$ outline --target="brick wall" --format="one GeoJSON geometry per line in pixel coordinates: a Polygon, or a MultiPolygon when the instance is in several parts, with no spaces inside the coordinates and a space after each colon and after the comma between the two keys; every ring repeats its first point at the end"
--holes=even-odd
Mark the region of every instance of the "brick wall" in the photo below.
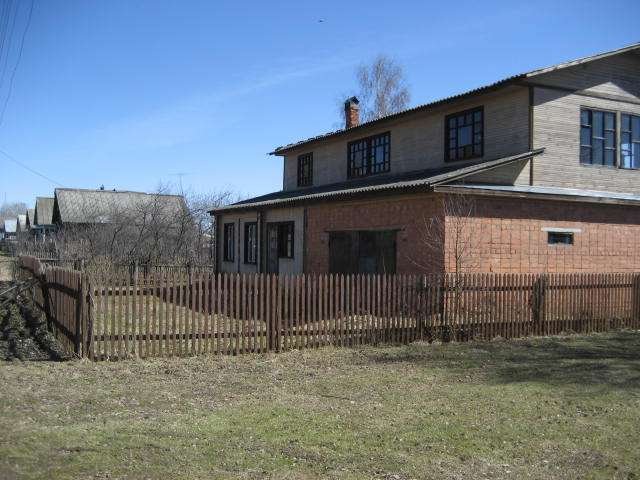
{"type": "MultiPolygon", "coordinates": [[[[472,245],[464,265],[464,270],[478,272],[510,272],[514,273],[559,272],[611,272],[640,271],[640,211],[639,207],[541,200],[476,197],[476,216],[467,223],[473,235],[472,245]],[[566,228],[581,229],[574,236],[574,245],[548,245],[545,228],[566,228]]],[[[447,235],[447,250],[445,263],[449,271],[453,270],[455,262],[452,253],[453,235],[447,235]]],[[[448,225],[454,220],[448,219],[448,225]]]]}
{"type": "Polygon", "coordinates": [[[307,214],[307,223],[305,272],[329,272],[329,231],[343,230],[398,229],[397,240],[397,272],[412,272],[439,271],[442,267],[442,254],[430,251],[425,248],[421,240],[424,226],[424,219],[439,213],[440,205],[435,194],[387,197],[383,196],[374,200],[367,200],[325,203],[308,207],[307,214]]]}
{"type": "MultiPolygon", "coordinates": [[[[515,273],[558,272],[609,272],[640,271],[640,209],[636,207],[541,200],[483,197],[477,196],[475,200],[475,216],[466,223],[473,241],[462,263],[464,272],[511,272],[515,273]],[[581,229],[574,236],[574,245],[548,245],[545,228],[564,228],[581,229]]],[[[328,203],[307,207],[307,223],[305,272],[327,272],[329,265],[329,231],[357,229],[398,229],[397,246],[397,273],[423,273],[427,270],[439,272],[444,262],[447,271],[454,271],[453,238],[452,218],[448,218],[446,224],[447,237],[444,254],[431,251],[424,244],[424,218],[442,213],[441,194],[417,194],[368,200],[328,203]]]]}

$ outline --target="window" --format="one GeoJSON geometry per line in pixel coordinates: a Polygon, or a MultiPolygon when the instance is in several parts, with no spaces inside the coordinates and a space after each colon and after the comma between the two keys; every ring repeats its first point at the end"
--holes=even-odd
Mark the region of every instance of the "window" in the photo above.
{"type": "Polygon", "coordinates": [[[621,151],[621,168],[637,169],[640,168],[640,116],[627,114],[621,114],[621,143],[620,147],[621,151]]]}
{"type": "Polygon", "coordinates": [[[560,232],[548,231],[548,244],[559,244],[572,245],[574,242],[574,232],[560,232]]]}
{"type": "Polygon", "coordinates": [[[223,260],[229,262],[234,262],[235,240],[234,231],[235,223],[224,223],[224,233],[223,237],[224,245],[223,260]]]}
{"type": "Polygon", "coordinates": [[[483,156],[484,133],[483,120],[483,107],[479,107],[474,109],[454,114],[447,116],[445,120],[446,130],[445,144],[446,146],[445,153],[447,161],[465,160],[483,156]]]}
{"type": "Polygon", "coordinates": [[[298,164],[297,179],[299,187],[310,186],[313,182],[313,153],[308,153],[298,156],[298,164]]]}
{"type": "Polygon", "coordinates": [[[580,123],[580,163],[585,164],[596,165],[615,166],[616,150],[616,124],[615,113],[586,109],[582,109],[580,123]]]}
{"type": "Polygon", "coordinates": [[[356,178],[390,171],[390,133],[387,132],[382,134],[348,143],[348,178],[356,178]]]}
{"type": "Polygon", "coordinates": [[[277,241],[278,255],[279,258],[294,258],[294,222],[285,222],[287,223],[282,223],[277,226],[278,237],[277,241]]]}
{"type": "Polygon", "coordinates": [[[396,267],[396,230],[391,231],[339,231],[330,233],[329,241],[330,273],[383,273],[394,274],[396,267]]]}
{"type": "Polygon", "coordinates": [[[244,264],[257,264],[257,222],[248,222],[244,224],[244,264]]]}

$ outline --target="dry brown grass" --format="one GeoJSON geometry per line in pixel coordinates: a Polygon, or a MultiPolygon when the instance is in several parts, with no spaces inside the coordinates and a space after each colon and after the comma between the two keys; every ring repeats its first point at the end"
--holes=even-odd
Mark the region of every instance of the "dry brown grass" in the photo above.
{"type": "Polygon", "coordinates": [[[640,467],[640,332],[623,332],[596,335],[516,341],[439,345],[415,344],[403,347],[303,350],[277,355],[249,355],[234,357],[203,357],[146,361],[0,364],[0,478],[125,478],[129,479],[264,478],[369,478],[391,479],[430,478],[632,479],[640,467]]]}

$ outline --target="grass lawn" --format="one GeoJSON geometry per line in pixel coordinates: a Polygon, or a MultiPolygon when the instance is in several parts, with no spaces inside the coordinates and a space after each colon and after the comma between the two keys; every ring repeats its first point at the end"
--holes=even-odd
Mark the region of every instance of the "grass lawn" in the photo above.
{"type": "Polygon", "coordinates": [[[519,341],[438,345],[416,344],[404,347],[305,350],[279,354],[91,363],[87,361],[65,362],[0,363],[0,478],[125,478],[129,479],[218,478],[379,478],[384,479],[439,478],[554,478],[640,478],[640,332],[622,332],[587,336],[519,341]]]}

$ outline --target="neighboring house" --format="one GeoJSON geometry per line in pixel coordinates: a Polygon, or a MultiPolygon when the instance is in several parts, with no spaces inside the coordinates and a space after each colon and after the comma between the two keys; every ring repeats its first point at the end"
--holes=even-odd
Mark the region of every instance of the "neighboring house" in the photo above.
{"type": "Polygon", "coordinates": [[[57,227],[62,229],[74,226],[85,226],[123,222],[144,224],[154,216],[170,222],[184,216],[187,210],[184,197],[177,195],[153,194],[129,191],[56,188],[52,211],[52,221],[57,227]]]}
{"type": "Polygon", "coordinates": [[[35,225],[35,209],[27,209],[26,218],[27,227],[30,231],[35,225]]]}
{"type": "Polygon", "coordinates": [[[16,241],[17,225],[17,219],[4,219],[4,240],[9,241],[16,241]]]}
{"type": "Polygon", "coordinates": [[[624,48],[509,77],[492,84],[376,120],[359,124],[357,98],[346,101],[346,128],[277,148],[271,153],[284,158],[283,190],[243,201],[211,212],[216,218],[218,269],[228,272],[344,272],[412,273],[454,271],[458,264],[464,272],[605,272],[640,270],[640,43],[624,48]],[[473,211],[462,223],[470,233],[464,265],[456,263],[455,215],[443,206],[462,198],[473,200],[473,211]],[[438,249],[427,248],[424,241],[426,229],[433,218],[445,225],[438,249]]]}
{"type": "Polygon", "coordinates": [[[46,240],[54,232],[56,228],[53,221],[53,215],[54,197],[37,197],[34,213],[34,225],[31,227],[36,238],[42,240],[46,240]]]}
{"type": "Polygon", "coordinates": [[[23,238],[28,233],[29,229],[27,223],[27,215],[25,214],[18,214],[16,220],[16,232],[19,237],[23,238]]]}

